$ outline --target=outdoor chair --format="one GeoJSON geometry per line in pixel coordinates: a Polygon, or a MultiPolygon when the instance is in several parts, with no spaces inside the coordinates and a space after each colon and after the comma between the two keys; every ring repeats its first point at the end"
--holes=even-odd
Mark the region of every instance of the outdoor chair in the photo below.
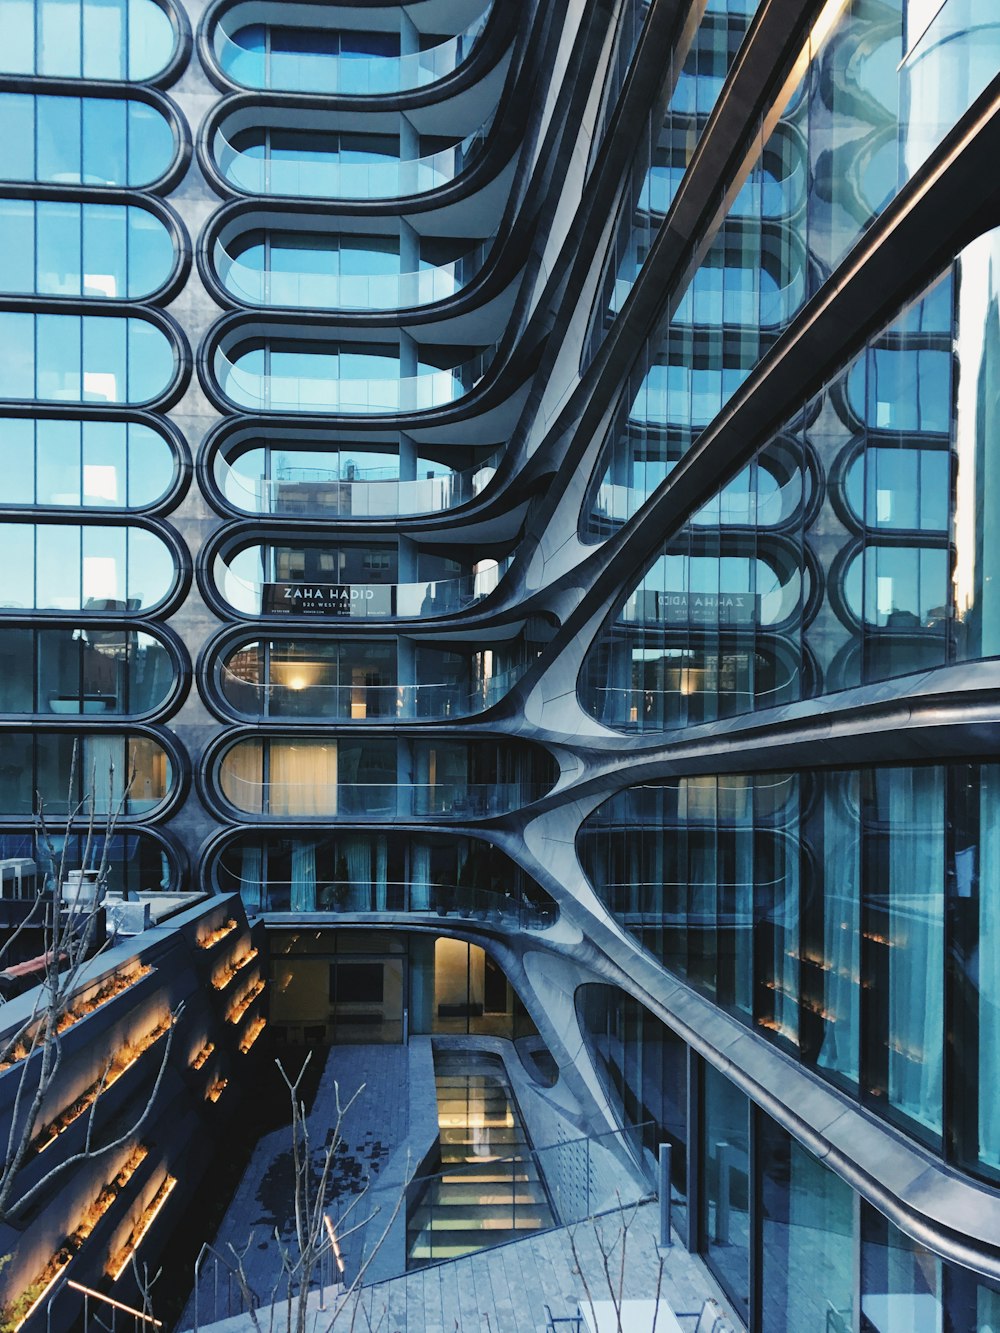
{"type": "Polygon", "coordinates": [[[675,1318],[680,1319],[697,1319],[693,1333],[735,1333],[734,1329],[724,1315],[721,1308],[713,1298],[707,1298],[700,1311],[684,1312],[675,1312],[675,1318]]]}
{"type": "Polygon", "coordinates": [[[583,1318],[580,1314],[557,1317],[552,1314],[551,1307],[545,1302],[544,1307],[547,1316],[546,1333],[560,1333],[560,1330],[566,1330],[566,1333],[583,1333],[583,1318]]]}

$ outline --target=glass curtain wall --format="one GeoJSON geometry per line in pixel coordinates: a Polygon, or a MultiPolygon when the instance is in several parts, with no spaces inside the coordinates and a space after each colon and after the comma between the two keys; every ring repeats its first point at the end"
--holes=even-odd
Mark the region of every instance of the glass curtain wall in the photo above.
{"type": "Polygon", "coordinates": [[[348,830],[310,837],[297,833],[244,833],[219,852],[209,873],[220,892],[241,892],[249,912],[408,912],[461,917],[538,928],[552,923],[559,913],[553,901],[516,863],[487,841],[463,837],[419,836],[397,831],[348,830]]]}
{"type": "Polygon", "coordinates": [[[580,682],[581,699],[594,717],[624,730],[661,730],[743,713],[998,652],[1000,609],[993,606],[995,437],[994,399],[988,390],[1000,346],[997,287],[999,231],[991,231],[964,249],[955,264],[806,405],[672,538],[607,622],[588,654],[580,682]]]}
{"type": "Polygon", "coordinates": [[[617,920],[673,973],[833,1082],[973,1174],[1000,1181],[1000,1121],[996,1105],[1000,971],[995,962],[1000,882],[993,831],[1000,818],[1000,765],[953,764],[679,779],[620,792],[585,821],[578,842],[582,866],[617,920]]]}
{"type": "MultiPolygon", "coordinates": [[[[717,1068],[689,1052],[684,1042],[631,996],[613,986],[587,984],[577,994],[577,1012],[588,1049],[617,1118],[627,1127],[653,1115],[653,1140],[674,1143],[673,1163],[690,1151],[694,1170],[689,1203],[698,1226],[688,1243],[704,1257],[736,1314],[755,1333],[867,1333],[994,1333],[1000,1326],[1000,1289],[973,1272],[943,1260],[856,1195],[848,1183],[757,1106],[717,1068]]],[[[682,1234],[687,1230],[688,1208],[674,1208],[675,1225],[682,1234]]]]}
{"type": "Polygon", "coordinates": [[[803,55],[808,64],[800,83],[787,85],[777,101],[780,118],[764,144],[745,163],[745,182],[708,254],[686,290],[671,294],[663,320],[634,366],[595,471],[592,507],[581,523],[582,536],[598,540],[634,513],[722,408],[801,306],[824,282],[995,72],[1000,23],[995,15],[952,15],[919,52],[905,53],[905,4],[873,4],[857,0],[841,8],[832,26],[816,25],[822,41],[808,40],[803,55]]]}

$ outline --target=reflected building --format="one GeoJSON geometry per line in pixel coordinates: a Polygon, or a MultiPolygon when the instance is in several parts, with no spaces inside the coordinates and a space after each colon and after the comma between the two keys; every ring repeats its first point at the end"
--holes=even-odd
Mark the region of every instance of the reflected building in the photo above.
{"type": "MultiPolygon", "coordinates": [[[[504,1037],[530,1053],[540,1083],[557,1076],[589,1134],[636,1125],[640,1161],[671,1143],[675,1223],[751,1333],[959,1333],[1000,1329],[1000,729],[993,650],[1000,644],[1000,221],[993,184],[1000,119],[1000,25],[994,0],[627,0],[622,6],[470,0],[280,6],[235,0],[0,0],[0,859],[54,872],[32,822],[39,791],[55,816],[90,793],[100,814],[122,803],[109,857],[116,890],[237,894],[270,943],[271,1027],[293,1042],[401,1041],[408,1033],[504,1037]]],[[[81,858],[83,830],[74,826],[53,850],[81,858]]]]}

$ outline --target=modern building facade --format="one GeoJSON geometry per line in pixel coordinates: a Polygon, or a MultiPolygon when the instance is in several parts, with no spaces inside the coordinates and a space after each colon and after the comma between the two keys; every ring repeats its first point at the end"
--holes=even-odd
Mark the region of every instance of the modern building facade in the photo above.
{"type": "Polygon", "coordinates": [[[300,1040],[402,1040],[408,1032],[475,1032],[517,1039],[541,1080],[557,1072],[588,1111],[583,1129],[642,1124],[646,1152],[671,1141],[677,1221],[752,1331],[1000,1330],[1000,727],[995,660],[1000,643],[1000,406],[1000,20],[994,0],[529,0],[252,4],[245,0],[0,0],[0,852],[36,860],[36,792],[56,817],[95,785],[99,809],[122,805],[112,850],[115,888],[237,892],[271,938],[271,1025],[300,1040]]]}

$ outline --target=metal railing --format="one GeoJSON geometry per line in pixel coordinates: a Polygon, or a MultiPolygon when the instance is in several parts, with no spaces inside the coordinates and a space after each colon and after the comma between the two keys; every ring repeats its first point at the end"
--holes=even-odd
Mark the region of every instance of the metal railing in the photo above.
{"type": "MultiPolygon", "coordinates": [[[[449,299],[466,286],[481,269],[492,243],[488,240],[453,262],[410,272],[359,274],[300,272],[251,265],[229,255],[218,240],[215,247],[215,270],[226,289],[247,303],[290,307],[359,310],[381,310],[425,305],[449,299]]],[[[331,251],[331,263],[337,258],[331,251]]]]}
{"type": "Polygon", "coordinates": [[[247,906],[261,912],[314,911],[352,917],[383,913],[433,917],[453,917],[516,929],[543,930],[558,921],[559,907],[553,900],[537,901],[519,890],[488,889],[414,879],[404,881],[336,880],[325,877],[285,880],[240,874],[218,865],[215,876],[219,893],[239,892],[247,906]]]}
{"type": "Polygon", "coordinates": [[[290,816],[366,819],[446,817],[456,819],[476,819],[505,814],[531,803],[551,791],[552,784],[527,781],[499,782],[444,781],[432,783],[361,782],[351,781],[265,781],[246,777],[222,765],[219,777],[220,790],[236,809],[250,813],[290,816]]]}
{"type": "Polygon", "coordinates": [[[220,669],[220,683],[223,695],[241,714],[257,718],[314,718],[348,720],[440,719],[473,715],[490,707],[506,695],[527,668],[522,666],[498,673],[469,687],[447,682],[410,685],[336,685],[250,681],[233,673],[224,663],[220,669]]]}
{"type": "Polygon", "coordinates": [[[490,3],[481,15],[462,32],[427,50],[396,55],[367,55],[329,52],[283,51],[274,49],[273,43],[270,51],[247,49],[217,26],[214,47],[220,68],[234,81],[247,87],[346,95],[368,96],[404,92],[427,86],[451,74],[469,58],[485,28],[492,8],[490,3]]]}
{"type": "Polygon", "coordinates": [[[396,198],[431,192],[449,184],[468,167],[478,155],[490,128],[490,120],[460,142],[425,157],[408,159],[386,156],[368,161],[345,161],[336,153],[319,149],[310,156],[270,149],[259,156],[233,147],[222,130],[216,131],[213,149],[218,170],[231,185],[248,194],[331,199],[375,199],[396,198]]]}
{"type": "Polygon", "coordinates": [[[441,512],[467,502],[479,495],[495,474],[499,459],[497,455],[471,469],[422,479],[401,479],[397,476],[341,476],[337,469],[296,469],[287,475],[275,478],[261,477],[249,480],[230,468],[220,479],[220,486],[229,501],[247,512],[258,514],[303,516],[374,517],[441,512]]]}
{"type": "Polygon", "coordinates": [[[430,410],[449,405],[471,391],[486,373],[495,349],[491,347],[462,364],[450,369],[428,369],[413,376],[391,375],[393,361],[387,357],[385,377],[352,378],[339,375],[333,365],[335,355],[332,348],[330,357],[303,352],[301,374],[282,374],[271,371],[255,371],[232,361],[219,349],[214,356],[214,373],[221,389],[235,402],[254,411],[311,412],[357,414],[390,414],[430,410]],[[315,363],[316,373],[310,375],[306,370],[310,361],[315,363]],[[323,371],[324,360],[331,361],[330,369],[323,371]]]}

